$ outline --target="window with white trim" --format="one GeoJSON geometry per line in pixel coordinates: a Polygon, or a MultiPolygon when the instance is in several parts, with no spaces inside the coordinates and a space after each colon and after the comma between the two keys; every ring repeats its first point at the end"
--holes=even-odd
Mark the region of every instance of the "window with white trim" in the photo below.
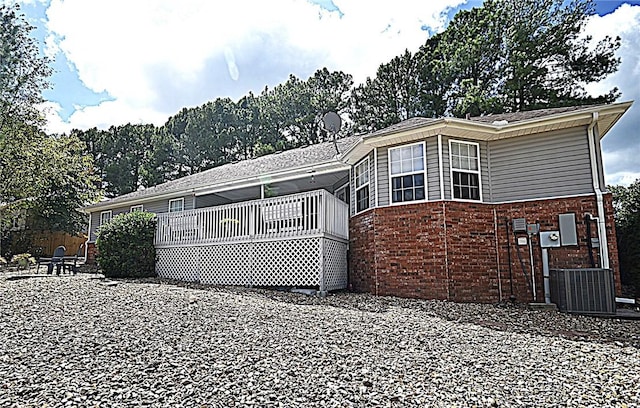
{"type": "Polygon", "coordinates": [[[169,207],[168,211],[171,212],[180,212],[184,210],[184,198],[177,198],[179,199],[175,199],[169,200],[169,207]]]}
{"type": "Polygon", "coordinates": [[[458,141],[449,141],[450,147],[452,194],[454,199],[473,200],[481,200],[480,170],[479,151],[479,144],[475,143],[458,141]]]}
{"type": "Polygon", "coordinates": [[[111,220],[112,216],[112,211],[110,210],[106,211],[101,212],[100,217],[100,225],[103,225],[107,223],[111,220]]]}
{"type": "Polygon", "coordinates": [[[130,207],[130,212],[142,212],[144,211],[143,206],[144,205],[135,205],[130,207]]]}
{"type": "Polygon", "coordinates": [[[370,193],[369,190],[369,159],[366,158],[354,167],[354,177],[356,205],[356,212],[361,212],[369,208],[370,199],[369,198],[370,193]]]}
{"type": "Polygon", "coordinates": [[[344,185],[335,190],[335,197],[344,202],[348,204],[350,203],[349,190],[349,185],[348,183],[344,185]]]}
{"type": "Polygon", "coordinates": [[[411,201],[420,201],[426,199],[426,188],[425,181],[426,177],[425,164],[425,142],[420,143],[391,148],[389,150],[389,166],[391,189],[391,203],[397,203],[411,201]]]}

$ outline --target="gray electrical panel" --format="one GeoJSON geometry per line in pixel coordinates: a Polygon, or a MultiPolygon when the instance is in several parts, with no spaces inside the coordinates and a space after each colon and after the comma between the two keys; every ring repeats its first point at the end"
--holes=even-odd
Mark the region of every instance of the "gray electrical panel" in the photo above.
{"type": "Polygon", "coordinates": [[[578,240],[576,226],[576,219],[574,213],[566,213],[564,214],[559,214],[559,222],[560,242],[562,246],[573,246],[578,245],[578,240]]]}
{"type": "Polygon", "coordinates": [[[512,220],[513,231],[516,232],[526,232],[527,230],[527,223],[525,218],[516,218],[512,220]]]}

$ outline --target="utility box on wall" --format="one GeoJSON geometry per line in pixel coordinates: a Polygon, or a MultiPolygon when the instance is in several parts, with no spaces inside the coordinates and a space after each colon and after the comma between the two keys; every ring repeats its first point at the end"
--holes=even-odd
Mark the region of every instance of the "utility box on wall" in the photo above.
{"type": "Polygon", "coordinates": [[[561,244],[563,246],[574,246],[578,245],[578,240],[576,226],[576,218],[574,213],[567,213],[565,214],[559,214],[558,219],[561,244]]]}
{"type": "Polygon", "coordinates": [[[613,273],[610,269],[587,268],[583,269],[550,269],[551,301],[556,304],[559,310],[565,312],[587,314],[612,315],[616,313],[615,292],[613,273]]]}

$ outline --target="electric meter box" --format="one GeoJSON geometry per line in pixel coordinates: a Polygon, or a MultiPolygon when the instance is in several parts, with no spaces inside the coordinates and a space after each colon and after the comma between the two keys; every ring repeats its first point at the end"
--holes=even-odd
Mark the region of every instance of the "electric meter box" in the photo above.
{"type": "Polygon", "coordinates": [[[561,242],[560,235],[559,231],[546,231],[544,232],[540,232],[540,245],[542,248],[546,248],[561,247],[561,242]]]}
{"type": "Polygon", "coordinates": [[[539,231],[539,224],[535,223],[537,224],[527,224],[526,229],[527,234],[532,235],[534,235],[538,233],[539,231]]]}
{"type": "Polygon", "coordinates": [[[574,246],[578,245],[578,239],[576,227],[576,219],[574,213],[566,213],[564,214],[559,214],[558,216],[560,237],[561,237],[561,246],[574,246]]]}

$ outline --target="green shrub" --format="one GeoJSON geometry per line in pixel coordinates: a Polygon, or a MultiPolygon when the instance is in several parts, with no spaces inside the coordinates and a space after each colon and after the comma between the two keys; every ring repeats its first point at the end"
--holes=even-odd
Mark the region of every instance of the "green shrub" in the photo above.
{"type": "Polygon", "coordinates": [[[97,260],[104,275],[111,278],[134,278],[155,276],[156,251],[153,242],[157,221],[154,214],[146,212],[132,212],[118,215],[109,222],[101,226],[98,231],[98,237],[96,243],[98,251],[97,260]]]}
{"type": "MultiPolygon", "coordinates": [[[[33,257],[32,257],[30,253],[22,253],[20,254],[14,255],[11,260],[11,262],[17,265],[18,269],[26,269],[31,265],[35,265],[37,260],[33,257]]],[[[5,262],[6,264],[6,259],[5,262]]]]}

